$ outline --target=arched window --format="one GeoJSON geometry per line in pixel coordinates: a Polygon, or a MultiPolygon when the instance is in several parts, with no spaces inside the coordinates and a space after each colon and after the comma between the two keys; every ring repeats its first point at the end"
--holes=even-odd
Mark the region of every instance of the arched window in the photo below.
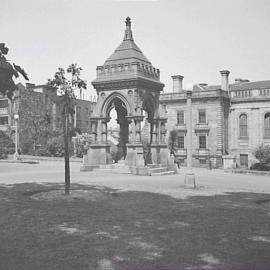
{"type": "Polygon", "coordinates": [[[264,119],[264,133],[265,137],[270,138],[270,113],[266,113],[264,119]]]}
{"type": "Polygon", "coordinates": [[[241,114],[239,118],[239,125],[240,133],[240,137],[246,137],[248,136],[247,131],[247,115],[245,114],[241,114]]]}

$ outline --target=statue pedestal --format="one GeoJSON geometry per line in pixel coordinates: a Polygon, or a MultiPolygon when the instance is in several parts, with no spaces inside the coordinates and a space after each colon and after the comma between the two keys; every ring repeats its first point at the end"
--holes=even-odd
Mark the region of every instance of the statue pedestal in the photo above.
{"type": "Polygon", "coordinates": [[[143,166],[145,165],[144,160],[144,155],[143,157],[144,151],[143,153],[143,148],[142,144],[127,144],[127,153],[125,161],[125,165],[130,166],[143,166]]]}
{"type": "Polygon", "coordinates": [[[232,169],[236,168],[235,158],[231,155],[224,155],[223,158],[223,169],[232,169]]]}
{"type": "Polygon", "coordinates": [[[153,164],[157,164],[166,165],[169,171],[174,171],[176,174],[177,172],[177,167],[175,163],[174,162],[174,157],[170,155],[170,151],[167,146],[166,144],[152,144],[151,147],[152,158],[153,164]]]}
{"type": "Polygon", "coordinates": [[[194,171],[193,173],[190,169],[190,171],[186,172],[185,176],[184,183],[185,188],[194,188],[195,190],[196,186],[195,177],[194,171]]]}
{"type": "Polygon", "coordinates": [[[87,153],[83,158],[83,164],[81,167],[80,171],[91,171],[95,168],[99,168],[101,166],[99,165],[104,165],[109,164],[110,159],[109,158],[109,151],[110,145],[104,144],[92,144],[89,149],[87,153]]]}

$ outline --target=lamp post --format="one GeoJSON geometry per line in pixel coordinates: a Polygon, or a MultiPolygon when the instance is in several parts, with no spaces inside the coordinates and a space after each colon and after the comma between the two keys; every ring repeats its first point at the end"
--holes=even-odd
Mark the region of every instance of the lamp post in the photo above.
{"type": "Polygon", "coordinates": [[[14,115],[15,125],[15,147],[14,160],[18,160],[19,155],[18,152],[18,125],[19,115],[17,114],[14,115]]]}
{"type": "Polygon", "coordinates": [[[185,177],[185,182],[184,180],[185,187],[190,188],[196,188],[195,178],[195,174],[192,170],[192,98],[191,100],[192,94],[192,90],[193,86],[191,85],[187,85],[186,90],[187,105],[186,109],[186,113],[187,133],[187,171],[185,177]]]}

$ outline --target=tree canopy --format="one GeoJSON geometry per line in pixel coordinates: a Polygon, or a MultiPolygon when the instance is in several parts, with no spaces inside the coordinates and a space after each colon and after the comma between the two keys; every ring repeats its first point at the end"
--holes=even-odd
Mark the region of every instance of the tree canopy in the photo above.
{"type": "Polygon", "coordinates": [[[7,60],[5,56],[8,54],[9,48],[5,47],[5,43],[0,43],[0,92],[1,92],[3,96],[7,96],[10,99],[12,99],[14,91],[18,88],[14,81],[14,77],[17,78],[21,75],[22,76],[23,76],[25,80],[29,80],[27,74],[24,70],[24,69],[14,63],[11,64],[9,60],[7,60]]]}

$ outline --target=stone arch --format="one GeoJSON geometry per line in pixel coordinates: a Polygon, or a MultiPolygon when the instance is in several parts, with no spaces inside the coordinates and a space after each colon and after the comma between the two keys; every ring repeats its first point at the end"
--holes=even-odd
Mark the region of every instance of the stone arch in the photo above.
{"type": "Polygon", "coordinates": [[[148,114],[148,118],[149,116],[150,121],[153,120],[156,115],[157,107],[156,101],[154,97],[150,94],[146,94],[143,98],[142,109],[146,111],[148,114]]]}
{"type": "Polygon", "coordinates": [[[101,110],[100,112],[101,116],[104,116],[108,117],[110,112],[113,107],[112,106],[113,101],[118,99],[118,100],[122,101],[127,111],[127,116],[131,115],[132,110],[131,106],[129,102],[124,95],[121,94],[117,92],[114,92],[106,98],[103,102],[102,107],[101,105],[101,110]]]}
{"type": "MultiPolygon", "coordinates": [[[[110,120],[110,113],[113,108],[114,108],[117,114],[117,123],[119,126],[119,134],[117,147],[117,151],[115,161],[116,162],[123,157],[124,159],[126,158],[127,150],[127,146],[126,146],[129,142],[129,122],[127,118],[127,116],[131,115],[132,113],[132,108],[129,102],[124,95],[121,94],[117,92],[114,92],[108,96],[103,102],[101,106],[101,110],[100,112],[102,117],[106,117],[104,118],[108,120],[103,124],[106,125],[110,120]]],[[[106,136],[108,135],[107,128],[106,129],[106,136]]]]}

